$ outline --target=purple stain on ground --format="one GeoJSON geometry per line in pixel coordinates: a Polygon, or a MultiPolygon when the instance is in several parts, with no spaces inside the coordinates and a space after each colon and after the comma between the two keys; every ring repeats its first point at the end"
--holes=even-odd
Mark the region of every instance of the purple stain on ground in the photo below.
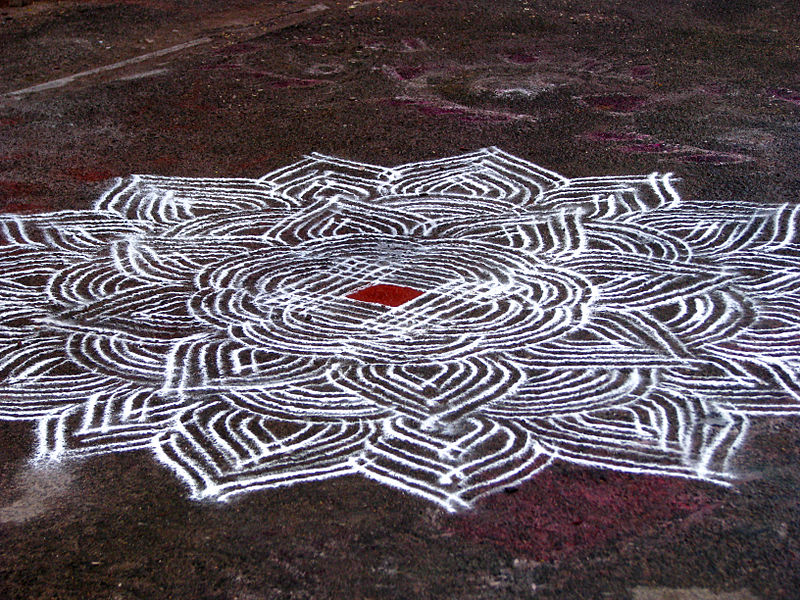
{"type": "Polygon", "coordinates": [[[653,67],[649,65],[638,65],[631,68],[631,75],[635,78],[646,78],[650,77],[653,73],[653,67]]]}
{"type": "Polygon", "coordinates": [[[395,72],[404,80],[408,80],[417,77],[426,71],[427,69],[425,66],[418,65],[414,66],[403,66],[395,67],[395,72]]]}
{"type": "Polygon", "coordinates": [[[583,61],[580,65],[581,69],[589,71],[593,71],[608,70],[608,64],[603,61],[595,59],[588,59],[583,61]]]}
{"type": "Polygon", "coordinates": [[[395,106],[409,106],[414,108],[419,112],[426,115],[435,116],[445,116],[456,117],[461,121],[467,123],[504,123],[512,120],[513,116],[485,111],[485,112],[474,110],[464,107],[441,105],[432,102],[410,98],[394,98],[388,102],[395,106]]]}
{"type": "Polygon", "coordinates": [[[681,157],[680,160],[684,162],[692,163],[718,165],[727,164],[733,164],[743,162],[749,158],[740,155],[717,152],[703,152],[699,153],[689,154],[681,157]]]}
{"type": "Polygon", "coordinates": [[[785,88],[773,88],[768,90],[770,94],[773,98],[800,105],[800,92],[799,92],[785,88]]]}
{"type": "Polygon", "coordinates": [[[673,147],[662,142],[654,142],[650,143],[645,143],[628,145],[621,148],[621,152],[632,153],[662,153],[674,151],[673,147]]]}
{"type": "Polygon", "coordinates": [[[626,536],[642,535],[671,521],[681,520],[695,514],[709,512],[715,506],[705,495],[693,489],[693,484],[684,480],[655,476],[645,477],[625,473],[583,471],[566,473],[542,473],[513,493],[499,494],[489,497],[474,511],[452,519],[447,529],[474,541],[492,543],[509,551],[539,560],[557,560],[580,551],[590,550],[626,536]]]}
{"type": "Polygon", "coordinates": [[[726,85],[720,84],[707,84],[695,88],[696,91],[703,94],[717,96],[724,95],[729,93],[729,89],[726,85]]]}
{"type": "Polygon", "coordinates": [[[274,80],[268,84],[272,87],[279,88],[310,87],[330,83],[329,81],[318,79],[297,78],[268,71],[259,70],[233,63],[222,63],[214,65],[205,65],[199,68],[204,71],[220,70],[231,71],[239,71],[242,75],[254,78],[262,78],[274,80]]]}
{"type": "MultiPolygon", "coordinates": [[[[293,78],[282,78],[269,82],[268,85],[273,88],[277,88],[281,89],[288,88],[306,88],[321,85],[327,83],[327,82],[321,80],[293,78]]],[[[268,77],[271,75],[248,74],[254,77],[268,77]]]]}
{"type": "Polygon", "coordinates": [[[679,155],[679,160],[688,163],[695,163],[716,165],[731,164],[752,160],[749,156],[739,154],[711,151],[659,141],[648,135],[630,132],[597,131],[583,135],[584,138],[593,141],[617,143],[626,143],[622,147],[618,146],[618,150],[625,153],[667,153],[679,155]]]}
{"type": "Polygon", "coordinates": [[[645,141],[651,139],[649,136],[632,132],[595,131],[590,133],[585,136],[588,139],[596,141],[629,142],[638,141],[645,141]]]}
{"type": "Polygon", "coordinates": [[[331,75],[342,72],[344,70],[344,66],[334,63],[322,63],[313,65],[306,70],[307,73],[322,75],[331,75]]]}
{"type": "Polygon", "coordinates": [[[507,60],[514,63],[521,64],[530,64],[536,62],[538,59],[538,57],[530,53],[524,52],[513,52],[505,55],[507,60]]]}
{"type": "Polygon", "coordinates": [[[594,108],[605,111],[616,112],[632,112],[642,107],[647,101],[646,97],[619,93],[613,94],[605,94],[584,96],[582,99],[585,103],[594,108]]]}
{"type": "Polygon", "coordinates": [[[402,43],[408,51],[417,51],[427,49],[427,46],[424,41],[418,38],[403,38],[402,43]]]}
{"type": "Polygon", "coordinates": [[[242,68],[240,65],[233,63],[219,63],[221,64],[204,65],[200,66],[199,70],[203,71],[224,70],[238,70],[242,68]]]}

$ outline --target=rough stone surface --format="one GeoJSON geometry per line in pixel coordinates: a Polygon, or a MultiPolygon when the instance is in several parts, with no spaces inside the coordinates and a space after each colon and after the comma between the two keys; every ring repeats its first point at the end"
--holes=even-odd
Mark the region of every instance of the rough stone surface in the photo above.
{"type": "MultiPolygon", "coordinates": [[[[572,177],[671,170],[680,177],[683,197],[702,200],[795,201],[800,191],[800,36],[796,1],[496,0],[228,2],[160,0],[0,3],[0,211],[28,213],[90,206],[112,176],[131,174],[256,177],[314,151],[384,166],[441,157],[492,145],[572,177]],[[188,43],[192,46],[86,75],[41,92],[13,92],[188,43]]],[[[766,598],[795,599],[800,581],[800,469],[800,421],[775,417],[756,424],[736,467],[744,477],[732,488],[653,477],[637,478],[563,465],[462,515],[451,516],[424,501],[355,477],[255,493],[223,505],[189,501],[180,484],[145,452],[107,456],[67,465],[58,473],[32,471],[28,463],[35,439],[27,422],[0,422],[0,597],[12,599],[457,598],[766,598]]]]}

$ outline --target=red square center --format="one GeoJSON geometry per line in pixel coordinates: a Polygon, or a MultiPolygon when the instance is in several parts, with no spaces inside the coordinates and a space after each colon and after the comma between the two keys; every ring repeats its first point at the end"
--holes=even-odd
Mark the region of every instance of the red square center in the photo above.
{"type": "Polygon", "coordinates": [[[377,284],[352,293],[346,296],[357,301],[380,304],[392,307],[397,307],[418,297],[425,292],[407,287],[388,284],[377,284]]]}

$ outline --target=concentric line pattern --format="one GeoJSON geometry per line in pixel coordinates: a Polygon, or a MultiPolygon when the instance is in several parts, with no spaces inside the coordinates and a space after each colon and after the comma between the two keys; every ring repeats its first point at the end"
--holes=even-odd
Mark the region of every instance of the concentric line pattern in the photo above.
{"type": "Polygon", "coordinates": [[[491,147],[461,156],[387,168],[316,155],[257,179],[197,179],[133,176],[117,181],[90,210],[0,218],[0,418],[37,422],[39,462],[147,448],[186,481],[194,497],[224,499],[241,492],[358,473],[458,511],[479,497],[528,479],[556,460],[631,472],[683,476],[726,484],[734,478],[733,455],[743,444],[752,417],[800,413],[800,288],[798,206],[681,201],[670,176],[566,178],[491,147]],[[395,305],[359,300],[361,290],[404,289],[408,294],[395,305]]]}

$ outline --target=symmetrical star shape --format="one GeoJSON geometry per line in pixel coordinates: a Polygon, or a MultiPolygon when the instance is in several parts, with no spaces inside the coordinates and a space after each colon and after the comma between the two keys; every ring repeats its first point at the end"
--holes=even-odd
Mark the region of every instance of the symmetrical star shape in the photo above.
{"type": "Polygon", "coordinates": [[[90,210],[0,218],[0,417],[38,423],[37,462],[147,448],[183,478],[195,498],[225,499],[242,492],[355,473],[427,498],[451,511],[468,507],[477,498],[530,478],[556,460],[631,472],[681,476],[726,483],[736,476],[730,463],[754,415],[800,414],[800,269],[797,265],[799,206],[682,201],[668,175],[568,179],[492,147],[455,157],[388,168],[315,155],[258,179],[200,179],[134,175],[117,181],[90,210]]]}

